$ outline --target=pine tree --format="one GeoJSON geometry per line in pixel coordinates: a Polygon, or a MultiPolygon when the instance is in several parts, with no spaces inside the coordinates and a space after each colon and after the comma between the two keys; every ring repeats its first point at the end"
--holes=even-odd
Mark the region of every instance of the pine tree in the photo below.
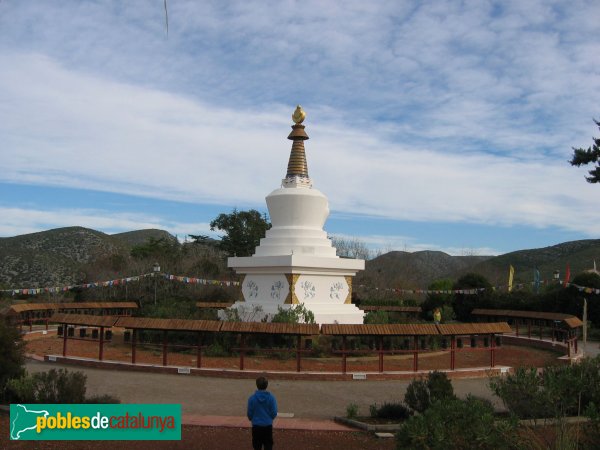
{"type": "MultiPolygon", "coordinates": [[[[585,177],[589,183],[600,183],[600,138],[593,138],[594,144],[586,149],[580,148],[573,148],[574,152],[570,164],[577,167],[591,163],[597,163],[596,167],[592,170],[589,171],[590,177],[585,177]]],[[[600,122],[593,120],[599,128],[600,128],[600,122]]]]}

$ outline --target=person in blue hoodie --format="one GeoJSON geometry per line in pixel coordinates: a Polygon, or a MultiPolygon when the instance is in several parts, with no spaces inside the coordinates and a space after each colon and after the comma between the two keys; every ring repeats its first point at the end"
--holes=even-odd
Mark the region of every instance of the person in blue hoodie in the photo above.
{"type": "Polygon", "coordinates": [[[247,407],[247,417],[252,423],[252,444],[254,450],[262,450],[264,445],[264,450],[271,450],[273,446],[272,424],[278,412],[276,399],[270,392],[266,391],[268,384],[267,378],[261,376],[256,379],[256,385],[258,389],[253,395],[249,397],[247,407]]]}

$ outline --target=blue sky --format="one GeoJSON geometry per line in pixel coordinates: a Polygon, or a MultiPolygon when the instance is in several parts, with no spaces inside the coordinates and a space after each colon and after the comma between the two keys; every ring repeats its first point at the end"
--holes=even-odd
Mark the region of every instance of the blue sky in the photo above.
{"type": "Polygon", "coordinates": [[[572,146],[588,147],[599,132],[591,118],[600,119],[600,45],[594,37],[599,33],[600,4],[596,1],[348,2],[311,1],[237,2],[168,1],[169,31],[166,35],[163,1],[4,1],[0,7],[0,236],[9,236],[78,224],[110,233],[146,228],[163,228],[177,235],[210,234],[208,224],[217,214],[236,208],[266,209],[264,197],[278,186],[285,173],[291,143],[286,139],[296,103],[304,105],[309,140],[306,144],[309,170],[314,186],[328,196],[332,213],[325,227],[330,234],[361,238],[373,248],[405,250],[441,250],[453,254],[497,254],[519,249],[543,247],[570,240],[600,238],[600,186],[585,183],[586,169],[568,165],[572,146]]]}

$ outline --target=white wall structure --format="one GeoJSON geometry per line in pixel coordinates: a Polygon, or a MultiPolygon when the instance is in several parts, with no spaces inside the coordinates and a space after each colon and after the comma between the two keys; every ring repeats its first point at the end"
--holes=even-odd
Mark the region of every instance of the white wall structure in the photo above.
{"type": "Polygon", "coordinates": [[[312,187],[312,182],[308,175],[304,144],[308,137],[302,124],[305,114],[299,105],[292,117],[295,123],[288,138],[293,141],[286,178],[282,180],[282,185],[267,196],[266,200],[272,225],[251,257],[233,257],[228,259],[228,266],[244,276],[241,286],[242,299],[233,305],[244,320],[259,320],[264,317],[270,317],[277,312],[278,307],[288,308],[301,302],[313,312],[317,323],[337,323],[362,324],[364,313],[351,303],[352,277],[360,270],[364,270],[364,260],[339,258],[323,227],[329,214],[328,200],[324,194],[312,187]]]}

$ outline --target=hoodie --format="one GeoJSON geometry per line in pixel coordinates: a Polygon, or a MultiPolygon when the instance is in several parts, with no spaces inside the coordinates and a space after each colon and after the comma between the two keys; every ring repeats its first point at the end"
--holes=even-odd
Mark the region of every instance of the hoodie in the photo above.
{"type": "Polygon", "coordinates": [[[265,390],[258,390],[248,399],[247,412],[247,418],[251,421],[253,426],[271,426],[277,414],[277,403],[275,397],[269,392],[265,390]]]}

